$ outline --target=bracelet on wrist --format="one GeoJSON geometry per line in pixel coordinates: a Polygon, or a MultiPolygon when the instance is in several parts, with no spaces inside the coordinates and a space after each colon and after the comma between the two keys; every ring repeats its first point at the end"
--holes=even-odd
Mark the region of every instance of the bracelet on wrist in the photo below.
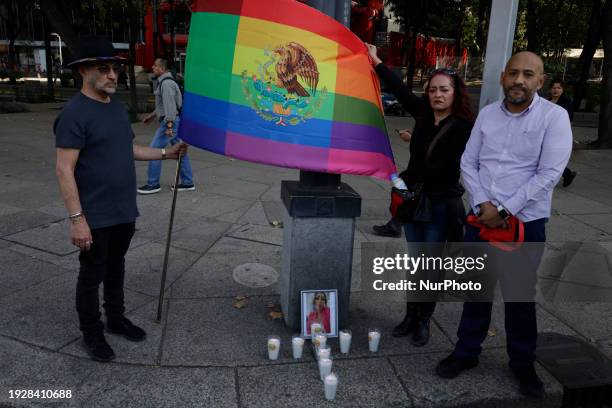
{"type": "Polygon", "coordinates": [[[165,160],[166,158],[166,152],[165,148],[162,148],[161,150],[161,154],[162,160],[165,160]]]}
{"type": "Polygon", "coordinates": [[[69,216],[68,218],[72,224],[77,224],[82,222],[84,218],[84,213],[81,211],[78,212],[70,215],[69,216]]]}

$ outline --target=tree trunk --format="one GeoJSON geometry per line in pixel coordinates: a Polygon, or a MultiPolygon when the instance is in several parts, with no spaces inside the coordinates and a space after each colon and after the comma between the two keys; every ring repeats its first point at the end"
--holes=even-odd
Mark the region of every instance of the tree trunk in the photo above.
{"type": "Polygon", "coordinates": [[[67,55],[65,55],[64,60],[67,61],[73,60],[78,53],[78,36],[67,16],[69,16],[71,12],[65,10],[61,2],[54,0],[40,0],[39,4],[48,22],[49,22],[56,32],[61,33],[62,40],[67,46],[67,55]]]}
{"type": "Polygon", "coordinates": [[[53,70],[52,50],[51,47],[49,23],[46,18],[43,20],[44,28],[44,36],[46,64],[47,88],[47,101],[51,102],[55,100],[54,93],[53,70]]]}
{"type": "Polygon", "coordinates": [[[612,148],[612,1],[607,1],[603,9],[602,33],[604,52],[603,81],[602,88],[603,92],[602,99],[602,104],[600,112],[599,120],[598,139],[596,143],[599,147],[612,148]]]}
{"type": "Polygon", "coordinates": [[[579,58],[579,77],[577,82],[574,87],[574,96],[573,105],[574,110],[578,110],[582,99],[586,96],[587,88],[587,82],[592,61],[602,34],[602,0],[593,0],[591,14],[587,31],[587,37],[584,43],[583,49],[579,58]]]}
{"type": "Polygon", "coordinates": [[[538,41],[539,35],[537,25],[537,13],[535,4],[533,0],[528,0],[527,5],[527,31],[526,35],[527,39],[527,50],[533,52],[537,54],[539,51],[539,45],[538,41]]]}
{"type": "Polygon", "coordinates": [[[476,35],[476,44],[478,48],[478,56],[482,59],[484,56],[486,45],[488,25],[488,17],[490,13],[491,1],[489,0],[479,0],[478,13],[478,25],[476,35]]]}
{"type": "Polygon", "coordinates": [[[130,58],[129,67],[130,89],[130,94],[129,113],[131,121],[134,122],[138,120],[138,102],[134,66],[136,59],[136,51],[135,47],[136,39],[138,36],[138,14],[134,0],[127,1],[128,8],[129,28],[129,48],[130,58]]]}
{"type": "Polygon", "coordinates": [[[409,57],[407,74],[406,83],[410,91],[412,91],[415,71],[416,58],[417,46],[416,48],[417,42],[417,37],[418,35],[415,29],[412,30],[412,35],[410,43],[410,48],[408,56],[409,57]]]}

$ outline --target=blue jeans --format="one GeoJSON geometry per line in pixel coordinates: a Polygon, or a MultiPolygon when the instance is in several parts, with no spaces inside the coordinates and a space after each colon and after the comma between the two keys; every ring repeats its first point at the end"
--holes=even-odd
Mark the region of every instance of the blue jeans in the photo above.
{"type": "MultiPolygon", "coordinates": [[[[165,119],[160,122],[160,125],[156,132],[150,145],[150,147],[159,149],[164,148],[169,144],[173,145],[181,141],[178,136],[178,129],[180,122],[180,118],[176,116],[172,130],[173,134],[171,138],[165,135],[167,123],[165,119]]],[[[160,160],[156,160],[154,161],[149,161],[148,168],[148,185],[155,186],[160,184],[160,179],[162,164],[160,160]]],[[[180,183],[187,185],[193,185],[192,172],[189,158],[187,154],[185,154],[182,160],[182,164],[180,170],[180,183]]]]}
{"type": "Polygon", "coordinates": [[[443,202],[432,202],[432,222],[412,222],[404,225],[405,236],[409,244],[421,242],[445,242],[447,238],[447,224],[448,212],[446,202],[442,201],[443,202]]]}
{"type": "MultiPolygon", "coordinates": [[[[536,307],[534,302],[504,302],[507,351],[509,358],[509,365],[513,368],[519,368],[531,366],[534,362],[537,339],[536,307]]],[[[456,345],[454,353],[461,357],[478,357],[482,350],[481,344],[486,338],[491,319],[492,302],[465,302],[461,319],[457,334],[459,339],[456,345]]],[[[548,220],[544,218],[524,223],[525,233],[524,242],[546,242],[545,224],[548,220]]],[[[536,249],[535,253],[530,253],[533,258],[533,270],[520,271],[514,273],[515,279],[523,279],[532,286],[530,290],[535,296],[536,270],[542,254],[536,249]]],[[[465,242],[482,242],[479,237],[477,228],[467,224],[465,242]]],[[[500,284],[503,293],[508,282],[501,280],[500,284]]],[[[512,258],[509,254],[507,264],[512,266],[512,258]]]]}
{"type": "MultiPolygon", "coordinates": [[[[404,224],[404,230],[409,250],[413,256],[423,253],[428,253],[428,255],[440,255],[431,253],[433,249],[436,253],[439,248],[428,248],[424,245],[418,243],[431,242],[445,242],[447,239],[447,229],[448,209],[445,201],[439,202],[432,201],[431,207],[432,215],[432,222],[420,222],[416,221],[404,224]]],[[[408,301],[408,313],[419,318],[430,318],[435,310],[436,302],[426,301],[419,301],[417,296],[408,301]]]]}

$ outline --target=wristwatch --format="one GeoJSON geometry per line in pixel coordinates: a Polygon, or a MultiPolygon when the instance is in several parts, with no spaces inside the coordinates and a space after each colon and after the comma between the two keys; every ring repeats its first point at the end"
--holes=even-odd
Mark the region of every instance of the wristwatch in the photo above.
{"type": "Polygon", "coordinates": [[[162,148],[161,151],[162,160],[165,160],[166,158],[166,152],[165,148],[162,148]]]}
{"type": "Polygon", "coordinates": [[[498,205],[497,208],[498,213],[500,217],[504,220],[507,220],[511,215],[502,205],[498,205]]]}
{"type": "Polygon", "coordinates": [[[172,121],[168,121],[166,127],[167,125],[168,130],[169,129],[173,128],[173,123],[172,121]]]}

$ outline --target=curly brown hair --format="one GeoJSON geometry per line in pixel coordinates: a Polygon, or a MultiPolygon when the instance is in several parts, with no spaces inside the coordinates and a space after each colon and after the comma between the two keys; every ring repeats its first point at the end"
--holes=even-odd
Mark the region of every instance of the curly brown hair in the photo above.
{"type": "MultiPolygon", "coordinates": [[[[445,76],[451,79],[454,92],[454,99],[451,107],[452,115],[466,120],[473,124],[475,118],[475,114],[471,107],[470,97],[467,91],[466,85],[459,75],[454,70],[446,69],[440,69],[433,72],[433,73],[427,82],[425,89],[425,94],[428,99],[429,97],[429,85],[434,77],[440,75],[445,76]]],[[[433,111],[429,102],[426,106],[433,111]]]]}

